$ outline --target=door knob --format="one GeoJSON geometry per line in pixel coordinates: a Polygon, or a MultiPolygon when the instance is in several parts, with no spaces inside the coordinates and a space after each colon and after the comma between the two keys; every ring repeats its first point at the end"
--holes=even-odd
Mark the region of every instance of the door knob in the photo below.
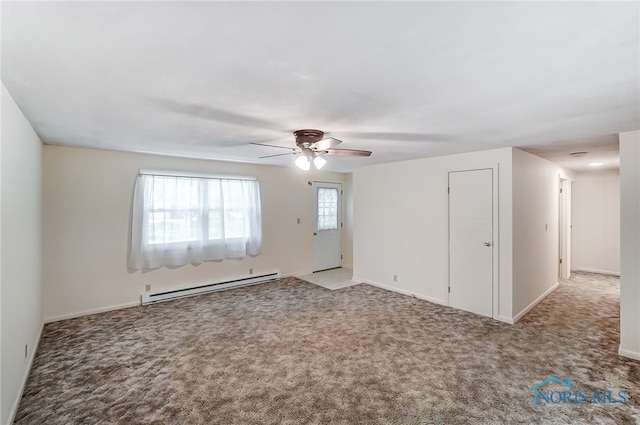
{"type": "Polygon", "coordinates": [[[316,236],[317,236],[317,232],[314,232],[313,235],[316,236]]]}
{"type": "Polygon", "coordinates": [[[488,247],[492,245],[491,242],[487,241],[486,242],[485,240],[484,245],[488,247]]]}

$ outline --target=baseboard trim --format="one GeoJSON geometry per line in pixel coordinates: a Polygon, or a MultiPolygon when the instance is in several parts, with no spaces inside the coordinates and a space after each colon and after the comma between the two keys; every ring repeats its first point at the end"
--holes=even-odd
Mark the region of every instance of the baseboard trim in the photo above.
{"type": "Polygon", "coordinates": [[[497,320],[511,325],[515,324],[514,319],[506,316],[499,315],[497,318],[497,320]]]}
{"type": "Polygon", "coordinates": [[[625,357],[640,361],[640,352],[637,352],[630,350],[625,349],[621,347],[619,347],[619,349],[618,354],[625,357]]]}
{"type": "Polygon", "coordinates": [[[76,318],[80,317],[112,311],[141,305],[140,301],[138,300],[134,302],[129,302],[121,304],[104,307],[77,312],[45,318],[44,323],[50,323],[58,321],[76,318]]]}
{"type": "Polygon", "coordinates": [[[35,344],[32,348],[29,361],[23,379],[22,384],[18,393],[19,394],[13,405],[9,416],[9,420],[8,424],[13,424],[23,395],[30,372],[32,368],[36,353],[39,347],[42,336],[45,323],[43,322],[40,327],[40,329],[35,344]]]}
{"type": "Polygon", "coordinates": [[[445,301],[435,298],[415,293],[395,287],[389,285],[383,284],[365,279],[358,278],[354,278],[351,279],[355,282],[359,282],[371,285],[389,291],[398,293],[430,302],[441,305],[447,305],[445,301]]]}
{"type": "Polygon", "coordinates": [[[286,274],[283,274],[282,277],[294,277],[299,278],[302,276],[304,276],[312,274],[314,272],[311,270],[307,270],[309,271],[298,272],[286,274]]]}
{"type": "Polygon", "coordinates": [[[364,283],[364,279],[361,278],[356,276],[357,275],[353,275],[352,277],[352,281],[360,283],[364,283]]]}
{"type": "MultiPolygon", "coordinates": [[[[96,308],[88,310],[78,311],[73,313],[63,314],[56,316],[46,317],[44,320],[44,324],[49,323],[58,322],[62,320],[75,319],[79,317],[88,316],[94,314],[105,313],[109,311],[119,310],[126,308],[135,307],[141,305],[139,300],[119,304],[96,308]]],[[[307,273],[292,273],[282,274],[279,278],[303,276],[305,274],[310,274],[311,272],[307,273]]]]}
{"type": "MultiPolygon", "coordinates": [[[[71,313],[60,315],[48,317],[44,319],[44,323],[50,323],[65,320],[77,318],[85,316],[107,312],[121,309],[133,307],[141,305],[141,301],[137,300],[116,305],[109,306],[93,309],[85,310],[78,312],[71,313]]],[[[310,273],[294,273],[282,274],[280,278],[291,277],[295,277],[310,273]]]]}
{"type": "Polygon", "coordinates": [[[593,273],[609,275],[618,276],[620,276],[620,272],[609,271],[596,269],[584,268],[578,267],[576,267],[571,270],[573,271],[577,271],[593,273]]]}
{"type": "Polygon", "coordinates": [[[560,282],[557,282],[553,285],[536,299],[521,311],[512,318],[513,324],[517,323],[520,319],[556,289],[558,288],[560,282]]]}

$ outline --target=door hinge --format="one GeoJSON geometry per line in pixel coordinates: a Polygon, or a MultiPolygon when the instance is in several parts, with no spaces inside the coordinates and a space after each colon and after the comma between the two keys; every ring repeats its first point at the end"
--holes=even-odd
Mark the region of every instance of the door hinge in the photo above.
{"type": "Polygon", "coordinates": [[[341,260],[343,260],[343,255],[341,253],[341,260]]]}
{"type": "Polygon", "coordinates": [[[560,193],[563,193],[563,189],[561,187],[560,189],[560,193]]]}
{"type": "Polygon", "coordinates": [[[340,193],[341,197],[343,194],[343,190],[341,190],[340,193]]]}
{"type": "Polygon", "coordinates": [[[448,288],[448,293],[452,292],[451,291],[450,285],[448,288]]]}
{"type": "Polygon", "coordinates": [[[563,262],[562,258],[560,258],[559,263],[562,264],[563,262]]]}
{"type": "Polygon", "coordinates": [[[341,228],[345,227],[344,226],[344,224],[342,221],[341,223],[341,228]]]}
{"type": "Polygon", "coordinates": [[[450,187],[447,188],[447,193],[450,194],[450,187]]]}

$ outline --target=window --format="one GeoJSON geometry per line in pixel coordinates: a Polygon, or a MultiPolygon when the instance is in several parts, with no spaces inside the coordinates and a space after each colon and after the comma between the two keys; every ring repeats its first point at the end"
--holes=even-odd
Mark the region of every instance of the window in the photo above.
{"type": "Polygon", "coordinates": [[[334,188],[318,188],[317,197],[317,224],[318,230],[334,230],[338,228],[338,189],[334,188]]]}
{"type": "Polygon", "coordinates": [[[261,214],[259,184],[256,180],[196,177],[169,175],[141,174],[137,178],[133,204],[130,267],[134,269],[147,269],[165,266],[175,266],[189,263],[196,264],[209,260],[218,260],[258,255],[261,251],[261,214]]]}

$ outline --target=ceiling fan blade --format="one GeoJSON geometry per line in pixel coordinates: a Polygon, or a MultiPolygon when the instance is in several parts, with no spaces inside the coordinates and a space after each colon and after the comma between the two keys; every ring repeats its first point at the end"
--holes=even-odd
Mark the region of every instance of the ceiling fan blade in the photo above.
{"type": "Polygon", "coordinates": [[[207,105],[180,101],[175,101],[168,99],[152,99],[159,105],[165,109],[174,112],[195,116],[209,120],[246,127],[251,127],[262,128],[272,130],[281,131],[281,125],[263,119],[254,117],[240,113],[226,110],[207,105]]]}
{"type": "Polygon", "coordinates": [[[361,150],[347,149],[328,149],[323,152],[324,153],[330,155],[353,156],[358,156],[367,157],[371,155],[373,153],[370,151],[361,150]]]}
{"type": "Polygon", "coordinates": [[[254,145],[270,147],[285,149],[291,150],[295,152],[296,150],[295,148],[279,146],[278,145],[274,145],[259,143],[251,142],[250,144],[254,145]]]}
{"type": "Polygon", "coordinates": [[[328,137],[328,138],[323,139],[311,145],[310,148],[318,150],[324,150],[332,148],[337,145],[341,143],[342,143],[342,141],[332,137],[328,137]]]}
{"type": "Polygon", "coordinates": [[[451,141],[453,137],[440,134],[411,133],[391,132],[341,132],[345,137],[363,139],[381,140],[404,141],[429,142],[442,142],[451,141]]]}
{"type": "Polygon", "coordinates": [[[275,157],[289,155],[293,155],[298,153],[296,152],[292,152],[290,153],[278,154],[263,156],[259,157],[259,159],[261,159],[275,157]]]}

